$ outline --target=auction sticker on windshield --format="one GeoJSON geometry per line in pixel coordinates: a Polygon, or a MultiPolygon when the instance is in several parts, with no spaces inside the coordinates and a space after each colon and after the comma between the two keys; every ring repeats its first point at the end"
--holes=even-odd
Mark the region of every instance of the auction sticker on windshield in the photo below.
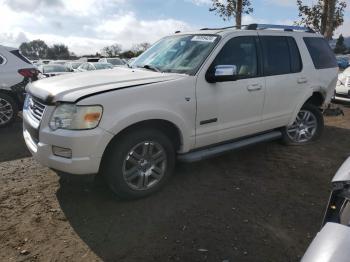
{"type": "Polygon", "coordinates": [[[207,42],[213,42],[218,38],[215,36],[208,36],[202,35],[204,36],[200,35],[202,36],[196,35],[198,36],[194,36],[191,40],[192,41],[207,42]]]}

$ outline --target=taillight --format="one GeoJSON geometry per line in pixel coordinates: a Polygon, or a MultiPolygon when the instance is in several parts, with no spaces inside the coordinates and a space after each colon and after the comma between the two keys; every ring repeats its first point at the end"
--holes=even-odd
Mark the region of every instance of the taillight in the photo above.
{"type": "Polygon", "coordinates": [[[36,78],[38,76],[39,72],[38,70],[33,68],[28,68],[30,69],[19,69],[18,72],[20,74],[26,78],[36,78]]]}

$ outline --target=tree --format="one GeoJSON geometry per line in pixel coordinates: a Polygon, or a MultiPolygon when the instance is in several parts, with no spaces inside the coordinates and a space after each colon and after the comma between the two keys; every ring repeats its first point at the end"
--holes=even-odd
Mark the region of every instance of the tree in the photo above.
{"type": "Polygon", "coordinates": [[[70,53],[68,47],[62,44],[54,44],[53,46],[48,48],[47,54],[46,58],[49,59],[55,59],[53,60],[62,59],[69,59],[70,57],[70,53]]]}
{"type": "Polygon", "coordinates": [[[245,14],[249,14],[253,12],[253,7],[252,9],[250,0],[212,0],[212,6],[209,10],[210,12],[214,12],[220,16],[224,21],[229,20],[233,18],[235,18],[237,28],[241,28],[242,22],[242,15],[245,14]]]}
{"type": "Polygon", "coordinates": [[[119,55],[120,54],[122,50],[122,46],[118,44],[114,44],[114,45],[104,47],[101,51],[103,55],[104,55],[108,57],[115,57],[119,55]]]}
{"type": "Polygon", "coordinates": [[[332,39],[334,31],[344,22],[344,12],[347,5],[345,0],[319,0],[314,4],[310,6],[303,3],[303,0],[297,0],[297,4],[299,12],[300,21],[296,23],[300,25],[305,25],[310,27],[325,36],[325,38],[329,40],[332,39]]]}
{"type": "Polygon", "coordinates": [[[341,34],[338,39],[336,43],[336,45],[334,51],[335,53],[340,54],[346,53],[347,49],[347,47],[344,42],[344,38],[342,34],[341,34]]]}
{"type": "Polygon", "coordinates": [[[129,50],[128,51],[122,52],[120,55],[121,58],[124,58],[129,59],[134,57],[137,56],[136,53],[132,52],[134,51],[129,50]]]}
{"type": "Polygon", "coordinates": [[[143,43],[133,45],[133,48],[132,46],[131,50],[134,54],[134,56],[138,56],[148,49],[151,45],[150,43],[145,42],[143,43]]]}
{"type": "Polygon", "coordinates": [[[19,48],[23,55],[29,58],[30,59],[41,59],[46,58],[47,52],[48,52],[48,48],[47,44],[43,41],[38,39],[39,40],[35,40],[28,42],[22,43],[19,48]]]}

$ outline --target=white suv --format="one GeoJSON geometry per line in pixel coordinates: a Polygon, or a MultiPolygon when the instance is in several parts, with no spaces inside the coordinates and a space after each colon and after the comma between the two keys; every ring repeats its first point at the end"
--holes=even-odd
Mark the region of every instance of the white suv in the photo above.
{"type": "Polygon", "coordinates": [[[37,80],[38,72],[29,60],[22,56],[18,49],[9,47],[1,46],[0,44],[0,127],[8,126],[16,117],[18,110],[21,110],[24,101],[25,87],[29,81],[37,80]]]}
{"type": "Polygon", "coordinates": [[[337,80],[337,62],[326,40],[313,32],[296,32],[302,28],[277,26],[277,30],[267,30],[268,25],[250,25],[245,30],[223,29],[204,29],[197,32],[180,33],[161,39],[135,61],[132,68],[121,68],[68,75],[39,81],[28,85],[29,94],[25,102],[24,117],[24,137],[28,147],[37,160],[52,169],[74,174],[89,174],[100,173],[106,178],[112,190],[119,196],[125,198],[137,198],[146,196],[162,187],[172,173],[176,158],[189,162],[203,159],[258,142],[281,138],[287,144],[305,144],[315,140],[321,135],[324,125],[320,108],[332,98],[337,80]]]}
{"type": "Polygon", "coordinates": [[[341,102],[345,102],[349,103],[350,101],[350,67],[348,68],[338,76],[338,80],[335,92],[334,100],[337,101],[341,102]]]}

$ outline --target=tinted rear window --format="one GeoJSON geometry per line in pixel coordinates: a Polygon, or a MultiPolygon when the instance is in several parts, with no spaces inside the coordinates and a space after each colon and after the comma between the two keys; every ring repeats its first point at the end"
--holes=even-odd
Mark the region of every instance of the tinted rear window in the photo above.
{"type": "Polygon", "coordinates": [[[14,50],[9,52],[11,52],[11,53],[23,61],[28,64],[31,64],[31,62],[25,57],[21,54],[19,50],[14,50]]]}
{"type": "Polygon", "coordinates": [[[337,62],[332,50],[327,42],[324,38],[306,37],[305,36],[304,40],[312,59],[315,67],[316,69],[320,69],[333,68],[338,66],[337,62]]]}

